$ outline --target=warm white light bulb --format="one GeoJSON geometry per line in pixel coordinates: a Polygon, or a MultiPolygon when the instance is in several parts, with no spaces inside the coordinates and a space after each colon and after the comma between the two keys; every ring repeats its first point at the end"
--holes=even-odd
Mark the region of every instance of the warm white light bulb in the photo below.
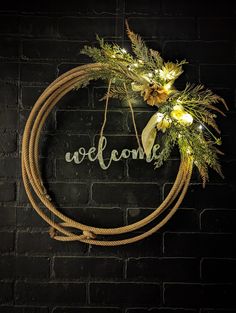
{"type": "Polygon", "coordinates": [[[166,90],[170,90],[171,86],[172,86],[171,83],[169,83],[164,86],[164,87],[166,90]]]}
{"type": "Polygon", "coordinates": [[[152,73],[148,73],[148,77],[151,77],[149,78],[153,77],[153,74],[152,73]]]}
{"type": "Polygon", "coordinates": [[[197,127],[201,130],[204,128],[202,127],[204,126],[200,125],[197,127]]]}
{"type": "Polygon", "coordinates": [[[122,47],[121,52],[126,53],[127,53],[127,50],[123,48],[122,47]]]}
{"type": "Polygon", "coordinates": [[[193,119],[192,115],[191,115],[188,113],[184,113],[181,118],[185,123],[191,125],[193,121],[193,119]]]}

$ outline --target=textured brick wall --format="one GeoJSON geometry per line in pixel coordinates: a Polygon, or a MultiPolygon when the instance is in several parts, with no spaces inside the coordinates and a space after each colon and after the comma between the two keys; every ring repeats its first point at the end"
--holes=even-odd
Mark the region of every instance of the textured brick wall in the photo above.
{"type": "MultiPolygon", "coordinates": [[[[235,126],[235,78],[236,74],[235,49],[235,9],[233,1],[115,0],[88,0],[78,1],[32,1],[28,4],[20,1],[13,5],[10,1],[1,2],[0,9],[0,230],[0,313],[159,313],[219,313],[236,312],[235,284],[236,275],[235,204],[236,137],[235,126]],[[76,65],[88,62],[88,58],[78,53],[84,44],[94,44],[96,33],[129,48],[124,29],[124,18],[129,20],[130,27],[141,34],[150,47],[159,49],[164,57],[171,60],[186,58],[190,63],[185,66],[185,73],[176,85],[181,89],[186,81],[205,84],[227,99],[230,109],[227,119],[219,118],[226,155],[222,159],[223,169],[227,179],[222,180],[211,172],[211,180],[204,191],[195,173],[185,201],[178,212],[162,231],[143,241],[129,246],[110,248],[90,246],[79,243],[62,243],[54,241],[48,236],[48,227],[34,212],[29,205],[22,186],[20,170],[20,144],[25,121],[34,102],[47,85],[59,75],[76,65]]],[[[145,163],[132,161],[115,163],[104,173],[96,163],[69,164],[64,161],[65,152],[75,150],[82,145],[87,147],[96,142],[101,125],[104,103],[98,101],[105,91],[103,83],[95,82],[85,89],[73,92],[60,102],[59,108],[51,114],[42,137],[41,155],[43,175],[53,198],[67,215],[96,226],[115,226],[133,222],[149,213],[163,198],[173,182],[178,166],[178,155],[174,155],[161,170],[154,172],[152,166],[145,163]]],[[[135,147],[135,139],[129,109],[116,101],[111,101],[106,132],[110,148],[135,147]]],[[[150,114],[142,103],[134,109],[139,130],[144,126],[150,114]]]]}

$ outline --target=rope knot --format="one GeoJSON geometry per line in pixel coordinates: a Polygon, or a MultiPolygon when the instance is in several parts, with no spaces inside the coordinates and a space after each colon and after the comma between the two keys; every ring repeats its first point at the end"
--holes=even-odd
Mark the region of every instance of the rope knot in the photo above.
{"type": "Polygon", "coordinates": [[[96,237],[96,236],[93,232],[86,230],[84,230],[83,232],[83,236],[84,235],[86,239],[95,239],[96,237]]]}

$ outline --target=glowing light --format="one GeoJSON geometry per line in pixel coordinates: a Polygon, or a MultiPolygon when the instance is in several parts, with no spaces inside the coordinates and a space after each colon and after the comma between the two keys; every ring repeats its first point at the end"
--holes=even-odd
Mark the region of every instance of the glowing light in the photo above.
{"type": "Polygon", "coordinates": [[[200,125],[197,127],[201,130],[204,128],[202,127],[204,126],[200,125]]]}
{"type": "Polygon", "coordinates": [[[153,76],[153,74],[152,73],[148,73],[148,77],[152,78],[153,76]]]}
{"type": "Polygon", "coordinates": [[[116,58],[116,55],[114,54],[113,53],[112,58],[116,58]]]}
{"type": "Polygon", "coordinates": [[[127,53],[127,50],[123,48],[121,50],[122,53],[127,53]]]}
{"type": "Polygon", "coordinates": [[[193,121],[193,119],[192,115],[191,115],[188,113],[184,113],[181,118],[181,119],[183,122],[183,123],[187,125],[191,125],[193,121]]]}
{"type": "Polygon", "coordinates": [[[192,152],[192,150],[189,146],[186,150],[187,154],[191,154],[192,152]]]}
{"type": "Polygon", "coordinates": [[[138,60],[139,63],[142,64],[143,64],[143,61],[142,60],[138,60]]]}
{"type": "Polygon", "coordinates": [[[134,67],[138,67],[139,66],[138,63],[134,63],[133,65],[134,67]]]}
{"type": "Polygon", "coordinates": [[[172,85],[173,84],[169,83],[164,86],[164,87],[166,90],[170,90],[172,85]]]}

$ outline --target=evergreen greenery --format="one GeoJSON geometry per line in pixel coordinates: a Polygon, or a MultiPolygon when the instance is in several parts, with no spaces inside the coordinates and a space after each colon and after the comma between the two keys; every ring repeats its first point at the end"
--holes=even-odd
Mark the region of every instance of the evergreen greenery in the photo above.
{"type": "MultiPolygon", "coordinates": [[[[99,48],[87,46],[81,52],[91,57],[95,62],[104,65],[98,70],[91,70],[91,75],[92,79],[96,79],[100,78],[107,81],[111,81],[111,87],[108,93],[105,97],[111,97],[123,100],[129,99],[130,103],[134,103],[142,96],[148,105],[156,107],[157,111],[162,114],[164,123],[160,124],[160,113],[157,121],[152,125],[146,125],[154,138],[148,138],[149,142],[153,145],[155,141],[162,140],[161,150],[155,161],[155,168],[160,167],[167,158],[169,157],[174,146],[178,144],[181,154],[185,157],[192,156],[202,178],[204,186],[208,178],[208,167],[212,168],[223,177],[217,154],[221,153],[216,146],[221,145],[220,131],[216,123],[217,113],[225,115],[223,111],[217,106],[220,102],[227,108],[225,101],[219,96],[215,94],[210,90],[201,85],[193,85],[187,84],[184,90],[177,90],[173,85],[175,81],[183,72],[182,66],[188,62],[184,61],[173,63],[164,61],[159,52],[148,48],[143,41],[140,36],[132,32],[127,24],[127,33],[132,44],[133,56],[116,44],[109,44],[105,42],[97,36],[99,48]],[[153,135],[153,128],[164,133],[163,136],[159,136],[153,135]]],[[[145,151],[147,138],[142,137],[142,143],[145,151]]]]}

